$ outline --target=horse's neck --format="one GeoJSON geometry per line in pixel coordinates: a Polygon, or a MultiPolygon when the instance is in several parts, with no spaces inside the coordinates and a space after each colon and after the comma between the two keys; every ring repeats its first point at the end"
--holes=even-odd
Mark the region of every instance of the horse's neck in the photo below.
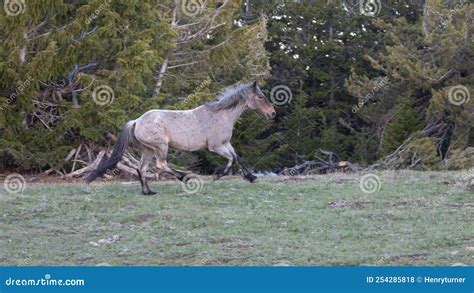
{"type": "Polygon", "coordinates": [[[232,109],[220,111],[217,115],[221,115],[221,117],[233,126],[240,117],[245,109],[247,105],[246,104],[242,104],[232,109]]]}
{"type": "Polygon", "coordinates": [[[233,128],[233,126],[239,118],[247,106],[245,102],[245,104],[240,105],[232,109],[223,110],[214,112],[212,112],[205,107],[207,106],[201,106],[195,109],[195,110],[200,112],[204,111],[202,115],[207,115],[209,120],[217,120],[221,126],[225,125],[228,127],[233,128]]]}

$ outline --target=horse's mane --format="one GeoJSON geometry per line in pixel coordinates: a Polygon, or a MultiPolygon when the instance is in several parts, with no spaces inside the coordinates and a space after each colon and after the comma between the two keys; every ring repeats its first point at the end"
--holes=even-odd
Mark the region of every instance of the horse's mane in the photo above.
{"type": "Polygon", "coordinates": [[[206,103],[205,106],[209,109],[213,111],[229,110],[237,107],[246,102],[246,91],[250,86],[247,84],[241,84],[227,89],[226,89],[217,97],[216,101],[206,103]]]}

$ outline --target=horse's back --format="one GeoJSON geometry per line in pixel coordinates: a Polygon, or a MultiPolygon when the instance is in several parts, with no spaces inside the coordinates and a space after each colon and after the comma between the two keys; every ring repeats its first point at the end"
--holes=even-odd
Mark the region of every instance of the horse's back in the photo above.
{"type": "Polygon", "coordinates": [[[173,110],[151,110],[145,113],[135,121],[135,137],[141,142],[146,145],[157,145],[165,143],[175,148],[183,150],[197,150],[207,147],[207,138],[203,130],[202,120],[195,109],[179,111],[173,110]]]}

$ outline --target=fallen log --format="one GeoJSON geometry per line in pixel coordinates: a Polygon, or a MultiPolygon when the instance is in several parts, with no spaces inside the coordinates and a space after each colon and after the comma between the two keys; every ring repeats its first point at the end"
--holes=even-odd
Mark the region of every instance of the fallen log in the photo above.
{"type": "Polygon", "coordinates": [[[292,176],[299,175],[303,175],[322,174],[334,172],[355,172],[361,170],[359,166],[348,161],[340,161],[339,156],[332,152],[327,150],[319,149],[321,153],[327,157],[327,159],[324,159],[318,156],[315,156],[315,160],[307,161],[297,165],[283,169],[279,174],[282,175],[292,176]]]}

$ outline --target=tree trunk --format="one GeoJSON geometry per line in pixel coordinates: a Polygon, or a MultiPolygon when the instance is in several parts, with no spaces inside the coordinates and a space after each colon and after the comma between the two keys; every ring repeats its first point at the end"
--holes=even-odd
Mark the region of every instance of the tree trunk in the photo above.
{"type": "Polygon", "coordinates": [[[161,90],[166,71],[168,67],[169,57],[166,57],[161,65],[157,80],[155,87],[153,96],[154,98],[158,96],[161,90]]]}

